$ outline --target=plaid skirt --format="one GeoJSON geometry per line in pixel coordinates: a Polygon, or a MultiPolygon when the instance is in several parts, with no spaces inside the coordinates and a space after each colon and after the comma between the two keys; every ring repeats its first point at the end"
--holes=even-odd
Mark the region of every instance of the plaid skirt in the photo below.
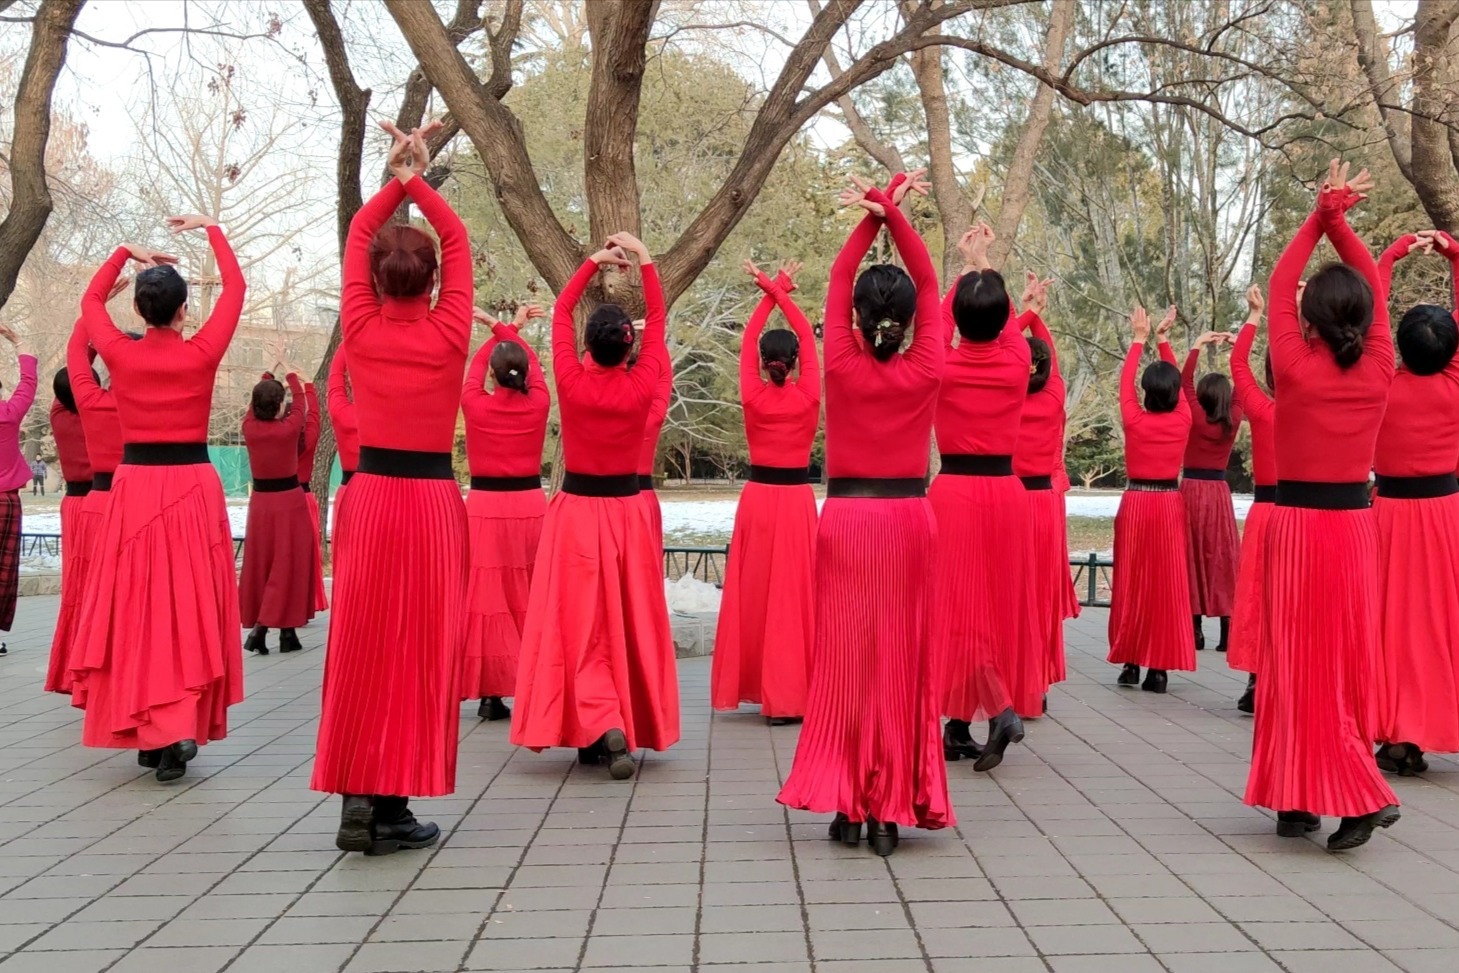
{"type": "Polygon", "coordinates": [[[15,615],[18,593],[22,509],[18,490],[0,493],[0,630],[10,631],[15,615]]]}

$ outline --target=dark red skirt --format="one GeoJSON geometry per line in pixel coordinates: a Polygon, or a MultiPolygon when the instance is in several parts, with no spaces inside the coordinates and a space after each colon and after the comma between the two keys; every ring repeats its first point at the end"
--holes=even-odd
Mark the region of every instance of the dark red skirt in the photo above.
{"type": "Polygon", "coordinates": [[[61,564],[61,584],[60,603],[44,687],[47,692],[71,693],[71,682],[68,670],[71,642],[84,589],[84,565],[88,559],[82,555],[81,523],[88,494],[84,496],[64,495],[60,504],[61,564]]]}
{"type": "Polygon", "coordinates": [[[329,604],[324,582],[322,562],[320,511],[318,501],[312,492],[307,492],[305,497],[312,528],[311,541],[313,550],[314,572],[315,581],[310,616],[328,610],[329,604]]]}
{"type": "Polygon", "coordinates": [[[144,466],[122,464],[117,470],[112,490],[95,501],[103,510],[91,551],[80,617],[71,651],[73,704],[86,710],[81,741],[87,746],[123,749],[158,749],[187,738],[202,744],[227,736],[227,709],[243,699],[242,655],[234,551],[224,492],[212,465],[144,466]]]}
{"type": "Polygon", "coordinates": [[[1379,656],[1377,530],[1371,510],[1324,510],[1276,506],[1267,524],[1263,653],[1258,683],[1252,760],[1244,802],[1278,811],[1303,811],[1326,816],[1359,816],[1399,802],[1376,766],[1372,752],[1376,718],[1373,689],[1379,656]]]}
{"type": "Polygon", "coordinates": [[[1018,477],[938,474],[928,493],[937,524],[937,566],[933,583],[940,644],[937,653],[942,669],[943,715],[960,720],[986,719],[1012,706],[1022,718],[1036,718],[1042,714],[1042,700],[1047,687],[1048,662],[1041,621],[1035,618],[1031,585],[1036,554],[1027,492],[1018,477]]]}
{"type": "Polygon", "coordinates": [[[260,625],[270,628],[299,628],[314,615],[318,547],[306,495],[301,489],[273,492],[254,491],[250,497],[239,588],[240,622],[245,629],[260,625]]]}
{"type": "Polygon", "coordinates": [[[1378,722],[1375,736],[1382,741],[1411,743],[1426,751],[1459,752],[1459,499],[1459,494],[1429,499],[1376,498],[1372,511],[1378,535],[1380,655],[1376,684],[1378,722]]]}
{"type": "Polygon", "coordinates": [[[460,689],[461,699],[513,696],[533,571],[547,508],[546,495],[540,487],[528,490],[501,492],[471,490],[467,496],[470,568],[466,599],[465,643],[460,689]]]}
{"type": "Polygon", "coordinates": [[[1110,650],[1106,661],[1166,670],[1193,671],[1197,666],[1189,600],[1187,539],[1183,495],[1176,490],[1157,492],[1128,490],[1124,493],[1115,519],[1112,592],[1108,628],[1110,650]]]}
{"type": "Polygon", "coordinates": [[[817,539],[815,570],[816,625],[807,711],[790,772],[777,801],[790,807],[822,813],[838,812],[859,823],[869,817],[903,826],[937,829],[955,825],[940,738],[940,701],[936,686],[933,578],[937,531],[929,502],[922,499],[831,499],[824,504],[817,539]]]}
{"type": "Polygon", "coordinates": [[[810,485],[775,485],[751,482],[744,486],[737,507],[712,658],[711,701],[716,710],[735,710],[741,702],[760,703],[763,716],[798,717],[805,714],[808,671],[815,630],[814,571],[817,519],[815,496],[810,485]]]}
{"type": "Polygon", "coordinates": [[[1190,614],[1211,617],[1228,617],[1233,614],[1239,558],[1240,543],[1230,490],[1226,481],[1186,478],[1180,482],[1180,492],[1184,498],[1188,528],[1188,569],[1190,614]]]}
{"type": "Polygon", "coordinates": [[[1274,506],[1271,502],[1258,502],[1251,505],[1244,523],[1234,611],[1229,634],[1227,663],[1234,669],[1250,673],[1259,672],[1260,644],[1263,628],[1264,583],[1267,524],[1274,506]]]}
{"type": "Polygon", "coordinates": [[[436,797],[454,792],[459,718],[459,677],[468,557],[465,507],[455,480],[414,479],[357,473],[349,485],[349,518],[336,518],[339,542],[334,559],[336,586],[325,662],[322,710],[311,789],[333,793],[436,797]]]}
{"type": "Polygon", "coordinates": [[[1066,608],[1071,599],[1077,608],[1069,566],[1067,532],[1062,496],[1052,489],[1027,492],[1028,507],[1033,536],[1030,572],[1031,621],[1035,628],[1036,643],[1041,646],[1045,667],[1044,688],[1067,679],[1063,626],[1066,608]]]}
{"type": "Polygon", "coordinates": [[[551,747],[588,748],[610,729],[622,729],[631,749],[666,750],[680,735],[679,691],[674,645],[665,597],[661,553],[642,497],[588,497],[558,492],[550,502],[536,562],[522,641],[510,742],[539,751],[551,747]]]}

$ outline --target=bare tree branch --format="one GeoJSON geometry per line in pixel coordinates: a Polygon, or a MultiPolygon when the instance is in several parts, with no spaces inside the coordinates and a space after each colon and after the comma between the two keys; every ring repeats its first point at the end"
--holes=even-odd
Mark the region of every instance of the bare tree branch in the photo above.
{"type": "MultiPolygon", "coordinates": [[[[907,167],[899,150],[895,145],[880,138],[860,113],[849,92],[836,100],[841,119],[851,132],[857,144],[891,174],[905,171],[907,167]]],[[[822,61],[833,80],[841,76],[844,72],[832,44],[827,44],[822,55],[822,61]]],[[[821,9],[820,0],[805,0],[813,17],[819,14],[821,9]]]]}

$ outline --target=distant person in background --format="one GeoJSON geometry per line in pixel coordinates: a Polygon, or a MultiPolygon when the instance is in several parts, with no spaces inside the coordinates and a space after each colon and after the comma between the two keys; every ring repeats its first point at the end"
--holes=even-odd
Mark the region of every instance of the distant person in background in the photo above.
{"type": "Polygon", "coordinates": [[[38,495],[45,496],[45,482],[47,474],[47,466],[38,456],[30,465],[30,469],[32,481],[32,496],[38,495]]]}
{"type": "MultiPolygon", "coordinates": [[[[11,396],[0,402],[0,631],[9,632],[13,623],[18,593],[19,550],[22,511],[18,492],[34,474],[27,466],[20,451],[20,426],[34,401],[37,389],[37,358],[23,348],[17,334],[8,327],[0,327],[0,335],[17,350],[20,375],[19,383],[11,396]]],[[[6,643],[0,642],[0,656],[7,652],[6,643]]],[[[45,464],[39,464],[42,478],[45,464]]]]}
{"type": "Polygon", "coordinates": [[[86,497],[92,487],[92,469],[76,400],[72,392],[69,368],[61,367],[53,377],[53,399],[49,419],[65,484],[65,494],[60,504],[61,556],[61,602],[52,645],[45,687],[47,691],[70,693],[68,667],[70,636],[82,594],[81,575],[77,569],[80,553],[78,529],[86,497]]]}

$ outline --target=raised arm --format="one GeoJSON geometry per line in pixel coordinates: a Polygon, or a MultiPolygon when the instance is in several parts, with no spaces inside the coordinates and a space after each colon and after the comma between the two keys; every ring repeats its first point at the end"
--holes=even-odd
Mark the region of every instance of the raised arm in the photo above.
{"type": "Polygon", "coordinates": [[[855,356],[859,351],[852,329],[852,296],[858,269],[881,229],[883,220],[869,212],[854,229],[831,266],[825,308],[823,326],[827,369],[835,368],[839,363],[855,356]]]}
{"type": "Polygon", "coordinates": [[[434,310],[441,322],[451,328],[463,352],[469,347],[474,293],[474,276],[469,236],[464,223],[444,199],[423,178],[412,178],[405,183],[405,191],[435,230],[440,240],[440,285],[434,310]]]}
{"type": "Polygon", "coordinates": [[[105,394],[93,374],[85,326],[79,318],[74,327],[66,348],[66,365],[74,399],[79,410],[95,409],[104,402],[105,394]]]}
{"type": "Polygon", "coordinates": [[[36,396],[38,384],[38,362],[35,355],[22,351],[19,355],[19,366],[20,376],[18,384],[13,392],[0,408],[8,421],[18,423],[22,420],[33,404],[36,396]]]}
{"type": "Polygon", "coordinates": [[[743,335],[739,361],[740,389],[742,402],[764,386],[760,371],[759,341],[769,317],[777,302],[773,283],[762,272],[755,280],[765,293],[747,321],[743,335]]]}
{"type": "Polygon", "coordinates": [[[221,361],[239,324],[246,291],[246,284],[237,258],[221,228],[215,224],[205,227],[222,282],[222,290],[207,321],[190,339],[191,345],[202,350],[215,365],[221,361]]]}
{"type": "Polygon", "coordinates": [[[1020,329],[1029,331],[1032,337],[1040,339],[1048,346],[1050,354],[1050,382],[1058,381],[1063,382],[1059,368],[1057,352],[1053,337],[1039,314],[1032,310],[1025,310],[1017,319],[1020,329]]]}
{"type": "Polygon", "coordinates": [[[327,402],[332,418],[347,414],[354,407],[346,388],[347,361],[344,349],[341,345],[336,350],[331,362],[327,391],[327,402]]]}
{"type": "Polygon", "coordinates": [[[546,404],[550,404],[550,394],[546,384],[545,375],[538,357],[532,346],[521,337],[517,328],[499,322],[493,326],[493,335],[496,340],[515,343],[523,348],[528,360],[528,369],[527,382],[529,398],[536,403],[540,399],[546,404]]]}
{"type": "Polygon", "coordinates": [[[1382,289],[1382,300],[1387,300],[1391,290],[1391,280],[1393,268],[1395,263],[1409,254],[1411,246],[1419,240],[1416,234],[1405,234],[1388,247],[1380,256],[1378,263],[1378,271],[1382,289]]]}
{"type": "Polygon", "coordinates": [[[1459,315],[1459,242],[1446,232],[1441,230],[1436,232],[1436,251],[1442,254],[1450,263],[1456,315],[1459,315]]]}
{"type": "Polygon", "coordinates": [[[283,418],[289,426],[303,432],[306,426],[309,409],[305,391],[297,374],[290,371],[285,377],[285,381],[293,397],[293,406],[283,418]]]}
{"type": "MultiPolygon", "coordinates": [[[[1188,353],[1181,371],[1183,396],[1187,401],[1193,403],[1196,398],[1196,374],[1199,362],[1200,347],[1193,347],[1188,353]]],[[[1162,343],[1162,349],[1167,348],[1168,344],[1162,343]]]]}
{"type": "Polygon", "coordinates": [[[798,339],[800,360],[799,377],[794,380],[797,387],[811,400],[819,401],[821,393],[820,363],[813,328],[798,304],[792,299],[778,277],[771,293],[777,305],[790,324],[798,339]]]}
{"type": "Polygon", "coordinates": [[[405,190],[398,179],[392,179],[357,211],[351,222],[346,242],[342,265],[341,302],[340,314],[342,326],[348,329],[351,323],[378,309],[379,301],[370,264],[369,249],[376,235],[406,198],[405,190]]]}
{"type": "Polygon", "coordinates": [[[1254,320],[1248,320],[1241,329],[1235,343],[1231,359],[1232,376],[1236,397],[1244,412],[1259,420],[1270,418],[1274,409],[1274,404],[1257,382],[1251,367],[1250,358],[1259,324],[1254,320]]]}
{"type": "Polygon", "coordinates": [[[117,249],[95,274],[83,295],[81,306],[81,321],[90,344],[106,359],[106,350],[130,339],[116,327],[106,307],[107,302],[120,275],[131,255],[129,248],[123,245],[117,249]]]}
{"type": "Polygon", "coordinates": [[[945,343],[942,331],[942,306],[936,273],[924,241],[897,207],[879,190],[873,189],[866,194],[869,200],[883,205],[887,213],[886,222],[896,248],[904,263],[917,291],[915,326],[911,345],[904,354],[907,359],[935,372],[940,370],[945,354],[945,343]]]}
{"type": "Polygon", "coordinates": [[[462,407],[486,399],[488,395],[485,390],[485,380],[491,354],[500,342],[499,338],[495,334],[477,350],[471,360],[462,390],[462,407]]]}
{"type": "Polygon", "coordinates": [[[577,339],[574,318],[575,309],[587,287],[599,270],[599,264],[588,258],[581,266],[559,294],[554,305],[552,325],[552,350],[555,380],[560,394],[562,389],[576,380],[584,371],[577,347],[577,339]]]}
{"type": "Polygon", "coordinates": [[[1122,420],[1127,427],[1142,418],[1143,410],[1137,397],[1136,388],[1140,365],[1144,350],[1144,343],[1137,341],[1132,343],[1127,353],[1121,373],[1119,396],[1122,420]]]}
{"type": "Polygon", "coordinates": [[[1332,190],[1320,193],[1318,211],[1323,228],[1343,262],[1361,274],[1368,282],[1374,294],[1373,319],[1365,337],[1364,358],[1372,356],[1374,364],[1387,366],[1391,370],[1396,360],[1391,332],[1386,285],[1380,278],[1377,266],[1368,248],[1351,228],[1346,219],[1345,191],[1332,190]]]}
{"type": "Polygon", "coordinates": [[[1169,342],[1162,336],[1158,342],[1158,353],[1161,359],[1166,362],[1173,365],[1178,365],[1177,359],[1169,342]]]}
{"type": "Polygon", "coordinates": [[[312,454],[317,447],[320,436],[322,421],[318,396],[314,382],[304,382],[304,401],[308,410],[305,416],[301,454],[312,454]]]}

